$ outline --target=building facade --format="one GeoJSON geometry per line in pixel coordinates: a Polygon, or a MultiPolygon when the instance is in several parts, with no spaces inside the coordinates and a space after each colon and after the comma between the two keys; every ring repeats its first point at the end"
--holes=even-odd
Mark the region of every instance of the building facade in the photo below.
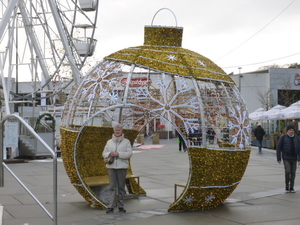
{"type": "Polygon", "coordinates": [[[249,113],[253,112],[259,108],[264,108],[267,110],[278,104],[288,106],[293,103],[300,100],[300,68],[269,68],[271,69],[238,74],[230,75],[240,89],[242,95],[244,99],[249,113]]]}

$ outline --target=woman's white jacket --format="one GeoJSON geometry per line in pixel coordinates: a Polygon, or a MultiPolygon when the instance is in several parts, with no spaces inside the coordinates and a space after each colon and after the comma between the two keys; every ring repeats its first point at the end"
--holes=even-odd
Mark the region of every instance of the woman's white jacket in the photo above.
{"type": "Polygon", "coordinates": [[[116,137],[112,134],[112,139],[109,139],[106,144],[104,148],[104,150],[102,154],[103,158],[107,158],[110,154],[111,152],[116,151],[119,153],[119,156],[115,158],[114,162],[111,164],[106,164],[106,167],[110,169],[127,169],[129,166],[129,160],[131,157],[133,153],[132,151],[132,147],[130,141],[126,138],[124,138],[124,134],[123,133],[121,137],[116,137]]]}

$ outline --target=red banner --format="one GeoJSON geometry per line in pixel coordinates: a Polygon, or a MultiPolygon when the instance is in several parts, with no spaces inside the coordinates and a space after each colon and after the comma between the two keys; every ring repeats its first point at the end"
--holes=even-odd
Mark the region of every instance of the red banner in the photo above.
{"type": "MultiPolygon", "coordinates": [[[[147,86],[152,83],[151,79],[146,77],[141,77],[143,78],[132,78],[130,82],[130,87],[136,87],[147,86]]],[[[123,78],[121,81],[121,84],[123,87],[126,86],[127,82],[127,78],[123,78]]]]}

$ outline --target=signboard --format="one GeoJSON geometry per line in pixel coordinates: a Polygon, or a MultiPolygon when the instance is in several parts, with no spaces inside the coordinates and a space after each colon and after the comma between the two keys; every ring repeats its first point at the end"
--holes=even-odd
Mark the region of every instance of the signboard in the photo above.
{"type": "MultiPolygon", "coordinates": [[[[147,86],[152,83],[151,79],[146,77],[142,77],[140,78],[132,78],[130,81],[130,82],[129,86],[132,87],[136,87],[147,86]]],[[[127,82],[127,78],[123,78],[121,81],[121,84],[123,87],[126,86],[127,82]]]]}
{"type": "Polygon", "coordinates": [[[300,85],[300,74],[295,74],[294,84],[297,86],[298,85],[300,85]]]}
{"type": "Polygon", "coordinates": [[[5,126],[4,141],[5,147],[10,147],[14,148],[18,147],[18,133],[19,135],[18,128],[18,122],[11,122],[7,121],[5,122],[5,126]]]}

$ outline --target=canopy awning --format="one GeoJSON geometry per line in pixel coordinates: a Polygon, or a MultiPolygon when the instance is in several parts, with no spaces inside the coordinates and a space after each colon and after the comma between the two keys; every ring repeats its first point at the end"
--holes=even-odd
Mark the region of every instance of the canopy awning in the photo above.
{"type": "Polygon", "coordinates": [[[266,116],[265,118],[264,113],[267,111],[263,108],[260,108],[258,109],[253,112],[249,114],[249,118],[254,121],[265,120],[266,120],[266,116]]]}
{"type": "Polygon", "coordinates": [[[267,116],[268,120],[280,120],[284,119],[284,115],[283,110],[287,109],[285,108],[287,107],[281,105],[277,105],[275,106],[263,114],[267,116]]]}
{"type": "Polygon", "coordinates": [[[297,102],[292,104],[292,105],[285,109],[285,119],[295,119],[300,118],[300,101],[297,102]]]}

